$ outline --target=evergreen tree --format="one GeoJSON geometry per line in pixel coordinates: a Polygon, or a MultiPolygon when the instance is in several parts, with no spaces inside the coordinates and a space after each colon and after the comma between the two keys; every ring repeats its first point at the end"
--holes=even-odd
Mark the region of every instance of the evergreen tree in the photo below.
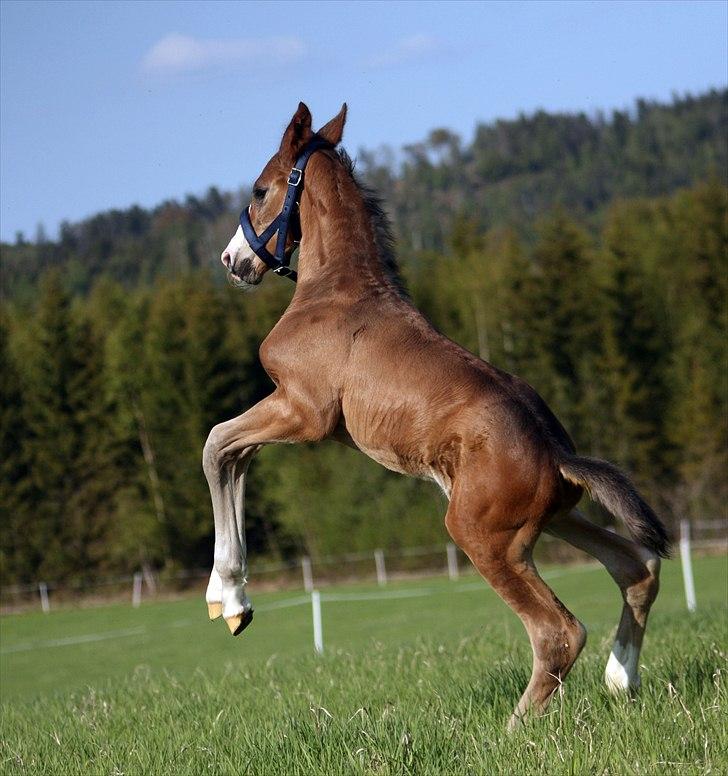
{"type": "Polygon", "coordinates": [[[118,486],[114,494],[116,515],[114,537],[110,544],[113,564],[127,570],[144,564],[162,566],[169,557],[167,542],[167,508],[164,497],[158,462],[159,453],[150,432],[150,411],[148,396],[150,377],[145,360],[144,335],[146,327],[147,305],[146,295],[140,295],[128,302],[118,316],[115,326],[110,329],[106,345],[107,362],[106,389],[110,404],[115,408],[112,415],[113,435],[122,454],[118,463],[118,486]]]}
{"type": "Polygon", "coordinates": [[[24,408],[22,384],[15,360],[10,350],[10,323],[6,314],[0,311],[0,583],[5,584],[26,579],[32,560],[29,556],[28,535],[31,527],[32,511],[28,463],[25,445],[28,433],[24,408]]]}
{"type": "Polygon", "coordinates": [[[534,271],[523,287],[529,298],[529,308],[524,314],[523,361],[523,375],[539,392],[555,411],[574,438],[585,444],[582,418],[591,408],[583,406],[584,388],[593,370],[592,352],[598,329],[598,311],[602,303],[593,272],[591,249],[587,236],[560,210],[542,223],[538,241],[533,254],[534,271]]]}
{"type": "Polygon", "coordinates": [[[650,232],[651,220],[642,223],[639,209],[623,206],[613,211],[604,230],[602,259],[606,273],[606,288],[603,297],[604,313],[601,317],[602,331],[602,349],[598,360],[595,381],[606,389],[600,401],[602,419],[592,444],[604,447],[603,454],[615,460],[646,481],[656,482],[665,468],[661,452],[665,446],[664,421],[666,406],[665,372],[670,352],[667,329],[661,323],[658,302],[647,278],[641,254],[642,235],[650,232]]]}
{"type": "Polygon", "coordinates": [[[28,500],[33,510],[33,527],[28,532],[29,554],[29,574],[36,579],[55,581],[71,574],[77,568],[68,551],[70,536],[68,516],[74,488],[74,461],[78,445],[77,430],[72,412],[70,391],[74,362],[70,298],[64,290],[58,272],[49,272],[42,282],[27,367],[23,372],[26,421],[28,428],[27,449],[30,485],[28,500]]]}
{"type": "Polygon", "coordinates": [[[669,416],[669,436],[675,448],[674,453],[680,483],[673,493],[674,506],[696,516],[704,515],[715,516],[724,512],[727,495],[725,472],[728,467],[728,373],[726,367],[726,345],[728,339],[728,190],[714,181],[677,196],[662,213],[666,223],[663,248],[665,258],[674,268],[668,295],[670,316],[675,327],[670,386],[672,397],[669,416]]]}

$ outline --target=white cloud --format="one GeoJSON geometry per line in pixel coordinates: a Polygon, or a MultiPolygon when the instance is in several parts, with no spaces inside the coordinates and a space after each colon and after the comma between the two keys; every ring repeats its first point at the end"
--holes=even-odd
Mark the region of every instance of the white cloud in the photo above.
{"type": "Polygon", "coordinates": [[[381,51],[369,58],[369,64],[375,67],[388,67],[420,61],[444,51],[446,47],[442,41],[434,36],[421,33],[398,40],[390,49],[381,51]]]}
{"type": "Polygon", "coordinates": [[[202,39],[176,33],[171,33],[158,40],[147,52],[141,62],[142,68],[145,72],[156,75],[176,75],[214,68],[224,68],[244,65],[258,69],[274,67],[299,61],[307,52],[304,42],[294,37],[224,39],[202,39]]]}

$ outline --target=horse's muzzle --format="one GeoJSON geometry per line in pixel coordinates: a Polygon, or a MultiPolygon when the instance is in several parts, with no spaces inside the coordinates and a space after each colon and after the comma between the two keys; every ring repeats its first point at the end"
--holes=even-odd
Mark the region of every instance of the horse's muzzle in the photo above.
{"type": "Polygon", "coordinates": [[[245,258],[241,261],[235,262],[228,270],[231,277],[234,283],[250,286],[256,285],[260,283],[263,275],[256,270],[253,260],[245,258]]]}

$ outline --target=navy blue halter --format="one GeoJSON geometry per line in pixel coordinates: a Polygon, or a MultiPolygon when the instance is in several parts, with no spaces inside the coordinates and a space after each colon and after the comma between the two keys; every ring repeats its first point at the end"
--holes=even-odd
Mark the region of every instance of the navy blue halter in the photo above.
{"type": "Polygon", "coordinates": [[[295,283],[297,279],[297,273],[289,267],[290,257],[286,256],[286,242],[295,206],[299,199],[303,188],[303,180],[306,164],[313,153],[324,148],[333,148],[332,144],[322,138],[314,137],[305,147],[297,159],[289,175],[287,183],[288,187],[281,212],[261,234],[257,235],[250,219],[249,207],[245,208],[240,215],[240,224],[248,244],[254,252],[275,274],[289,278],[295,283]],[[274,255],[267,250],[266,245],[276,232],[278,233],[274,255]]]}

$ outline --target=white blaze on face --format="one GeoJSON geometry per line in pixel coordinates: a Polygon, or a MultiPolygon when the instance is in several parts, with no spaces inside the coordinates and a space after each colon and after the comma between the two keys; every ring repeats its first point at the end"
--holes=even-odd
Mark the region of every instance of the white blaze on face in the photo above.
{"type": "Polygon", "coordinates": [[[241,264],[240,263],[247,259],[252,261],[256,256],[246,239],[241,226],[239,225],[235,233],[221,256],[221,260],[228,270],[232,270],[241,264]]]}

